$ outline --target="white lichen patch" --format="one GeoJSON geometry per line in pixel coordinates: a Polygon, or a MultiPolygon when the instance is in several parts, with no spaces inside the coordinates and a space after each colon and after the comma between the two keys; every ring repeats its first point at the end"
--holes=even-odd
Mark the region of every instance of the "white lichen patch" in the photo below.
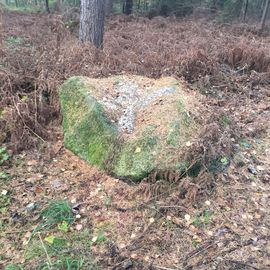
{"type": "Polygon", "coordinates": [[[146,92],[133,82],[124,80],[114,85],[116,86],[112,94],[104,96],[101,102],[107,110],[117,112],[117,117],[116,121],[120,132],[132,133],[135,128],[136,117],[137,113],[143,110],[148,107],[150,103],[159,98],[166,95],[174,93],[177,89],[174,87],[166,87],[158,88],[153,91],[147,95],[145,95],[146,92]],[[144,93],[144,95],[141,94],[144,93]]]}

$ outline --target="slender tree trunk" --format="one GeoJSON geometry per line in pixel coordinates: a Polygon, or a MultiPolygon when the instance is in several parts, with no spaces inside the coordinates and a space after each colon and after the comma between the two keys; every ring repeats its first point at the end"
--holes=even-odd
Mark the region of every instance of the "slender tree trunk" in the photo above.
{"type": "Polygon", "coordinates": [[[105,17],[105,0],[81,0],[81,9],[80,24],[80,28],[79,37],[82,42],[90,42],[94,44],[97,48],[102,48],[103,46],[104,21],[105,17]]]}
{"type": "Polygon", "coordinates": [[[105,14],[106,16],[110,16],[112,12],[113,8],[113,0],[105,0],[105,14]]]}
{"type": "Polygon", "coordinates": [[[138,10],[142,9],[141,8],[141,0],[138,0],[137,7],[138,10]]]}
{"type": "Polygon", "coordinates": [[[62,0],[56,0],[55,9],[55,11],[61,13],[62,9],[62,0]]]}
{"type": "Polygon", "coordinates": [[[132,13],[133,9],[133,0],[124,0],[123,5],[123,12],[124,14],[129,15],[132,13]]]}
{"type": "Polygon", "coordinates": [[[266,19],[269,7],[270,0],[266,0],[265,2],[265,6],[264,6],[262,18],[261,17],[260,30],[262,32],[264,30],[266,19]]]}
{"type": "Polygon", "coordinates": [[[243,5],[244,3],[243,10],[243,22],[247,21],[246,20],[246,18],[249,2],[249,0],[244,0],[244,1],[243,5]]]}
{"type": "Polygon", "coordinates": [[[50,13],[49,4],[49,0],[45,0],[45,8],[47,13],[50,13]]]}

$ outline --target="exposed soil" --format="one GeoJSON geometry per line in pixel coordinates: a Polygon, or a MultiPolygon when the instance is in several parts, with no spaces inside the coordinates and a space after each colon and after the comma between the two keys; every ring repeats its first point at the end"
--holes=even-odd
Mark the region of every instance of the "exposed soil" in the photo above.
{"type": "Polygon", "coordinates": [[[270,117],[269,88],[270,47],[269,36],[258,36],[254,29],[245,25],[215,25],[210,22],[178,21],[171,19],[156,18],[150,21],[144,18],[118,17],[107,23],[104,52],[100,52],[87,45],[81,47],[76,41],[76,37],[66,29],[60,18],[53,16],[7,12],[2,14],[0,76],[1,96],[0,125],[1,133],[0,140],[8,147],[11,158],[0,168],[11,175],[9,179],[1,180],[0,269],[11,263],[23,265],[24,269],[35,269],[48,260],[45,250],[40,254],[27,259],[27,251],[32,248],[32,241],[38,241],[40,246],[45,236],[51,234],[69,239],[72,247],[66,247],[71,254],[93,259],[95,263],[94,269],[249,269],[270,269],[270,187],[270,148],[269,127],[270,117]],[[130,73],[153,77],[169,75],[186,79],[191,90],[200,92],[206,95],[204,102],[207,118],[200,140],[193,145],[193,159],[207,160],[215,158],[225,157],[226,166],[214,174],[204,170],[197,178],[186,177],[180,181],[167,173],[158,181],[153,177],[136,184],[113,179],[85,163],[66,150],[62,146],[57,88],[65,79],[73,75],[100,77],[121,73],[130,73]],[[40,234],[30,241],[31,233],[41,221],[39,215],[51,200],[67,199],[71,205],[77,204],[77,218],[66,233],[61,233],[55,229],[40,234]],[[90,244],[73,238],[88,229],[84,237],[90,244]],[[97,242],[95,237],[102,230],[106,241],[97,242]],[[29,203],[34,203],[36,207],[30,209],[29,203]]]}

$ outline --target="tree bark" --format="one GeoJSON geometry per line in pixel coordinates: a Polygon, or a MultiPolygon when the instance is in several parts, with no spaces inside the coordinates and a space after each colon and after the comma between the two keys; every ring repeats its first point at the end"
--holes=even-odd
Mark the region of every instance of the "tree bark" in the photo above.
{"type": "Polygon", "coordinates": [[[244,2],[243,11],[243,22],[247,21],[246,20],[246,18],[249,2],[249,0],[245,0],[244,2]]]}
{"type": "Polygon", "coordinates": [[[105,14],[106,16],[110,16],[112,12],[113,8],[113,0],[105,0],[105,14]]]}
{"type": "Polygon", "coordinates": [[[124,0],[123,5],[123,12],[124,14],[129,15],[132,13],[133,9],[133,0],[124,0]]]}
{"type": "Polygon", "coordinates": [[[82,42],[90,42],[94,44],[97,48],[102,48],[103,46],[104,21],[105,17],[105,0],[82,0],[81,3],[80,27],[79,37],[82,42]]]}
{"type": "Polygon", "coordinates": [[[261,17],[260,30],[262,32],[264,30],[266,19],[269,7],[270,0],[266,0],[265,2],[265,6],[264,6],[262,18],[261,17]]]}
{"type": "Polygon", "coordinates": [[[49,4],[49,0],[45,0],[45,8],[47,13],[50,13],[49,4]]]}

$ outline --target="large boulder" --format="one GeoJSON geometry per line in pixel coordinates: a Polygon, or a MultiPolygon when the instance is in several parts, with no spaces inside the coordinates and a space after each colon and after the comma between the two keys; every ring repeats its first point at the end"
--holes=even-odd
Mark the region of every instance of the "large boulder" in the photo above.
{"type": "Polygon", "coordinates": [[[110,174],[119,178],[137,180],[141,180],[152,172],[167,171],[181,171],[189,165],[185,159],[185,154],[192,142],[198,135],[199,125],[193,116],[198,103],[193,95],[188,92],[182,83],[171,77],[162,78],[158,80],[137,76],[114,76],[109,78],[95,79],[84,77],[72,77],[61,86],[60,93],[61,107],[63,118],[64,142],[65,146],[80,157],[86,160],[91,164],[105,170],[110,174]]]}

